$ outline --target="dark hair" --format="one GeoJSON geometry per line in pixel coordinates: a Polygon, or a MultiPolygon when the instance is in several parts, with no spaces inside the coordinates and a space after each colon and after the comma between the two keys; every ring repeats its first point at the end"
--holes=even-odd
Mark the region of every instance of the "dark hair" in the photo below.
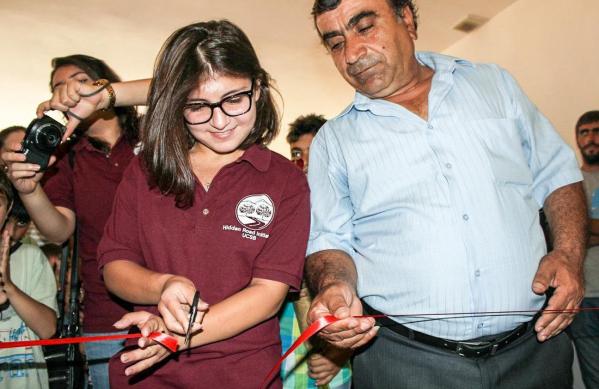
{"type": "Polygon", "coordinates": [[[175,196],[177,207],[186,208],[194,204],[195,178],[189,160],[189,150],[195,142],[184,121],[183,112],[189,93],[204,79],[216,74],[247,78],[254,81],[254,85],[260,89],[260,96],[256,104],[256,120],[253,129],[239,148],[246,149],[253,144],[267,144],[276,136],[279,126],[279,118],[271,91],[271,78],[261,66],[254,49],[248,38],[237,26],[225,20],[191,24],[176,31],[167,39],[157,59],[148,99],[148,109],[145,115],[143,126],[141,158],[147,171],[150,185],[158,187],[162,194],[175,196]]]}
{"type": "Polygon", "coordinates": [[[286,139],[288,143],[292,143],[297,141],[302,135],[306,134],[310,134],[315,135],[318,131],[324,124],[326,120],[323,115],[309,114],[307,115],[298,117],[295,121],[290,124],[289,130],[286,139]]]}
{"type": "Polygon", "coordinates": [[[20,126],[10,126],[0,131],[0,148],[3,148],[7,137],[16,132],[21,132],[19,131],[25,132],[27,128],[20,126]]]}
{"type": "Polygon", "coordinates": [[[0,170],[0,196],[2,196],[6,199],[7,203],[7,208],[11,206],[13,202],[14,198],[13,186],[6,174],[4,170],[0,170]]]}
{"type": "Polygon", "coordinates": [[[583,125],[595,122],[599,122],[599,111],[595,110],[593,111],[589,111],[583,114],[578,120],[575,127],[575,128],[577,132],[579,128],[582,124],[583,125]]]}
{"type": "MultiPolygon", "coordinates": [[[[413,15],[415,30],[418,26],[418,22],[417,9],[412,0],[387,0],[390,6],[394,11],[397,16],[401,18],[403,15],[403,11],[404,7],[408,6],[410,10],[413,15]]],[[[312,14],[315,22],[318,16],[328,11],[330,11],[338,7],[343,0],[315,0],[312,10],[312,14]]]]}
{"type": "MultiPolygon", "coordinates": [[[[14,196],[13,203],[9,216],[13,217],[18,223],[27,224],[31,222],[31,218],[28,212],[19,196],[14,196]]],[[[16,193],[16,188],[15,190],[13,185],[13,193],[16,193]]]]}
{"type": "MultiPolygon", "coordinates": [[[[58,57],[51,60],[52,70],[50,77],[50,88],[52,89],[52,79],[58,68],[69,65],[73,65],[81,69],[94,80],[102,79],[106,79],[112,83],[121,81],[120,77],[102,60],[87,55],[78,54],[62,57],[58,57]]],[[[113,108],[115,114],[118,118],[122,131],[122,136],[129,144],[133,145],[137,143],[139,136],[139,122],[137,113],[134,107],[117,107],[113,108]]]]}

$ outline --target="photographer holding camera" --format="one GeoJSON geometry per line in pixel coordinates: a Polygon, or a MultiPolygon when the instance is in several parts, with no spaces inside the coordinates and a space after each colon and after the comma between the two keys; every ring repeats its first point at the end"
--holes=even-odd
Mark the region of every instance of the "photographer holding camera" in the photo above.
{"type": "MultiPolygon", "coordinates": [[[[83,135],[57,164],[55,173],[42,188],[40,184],[44,169],[30,158],[32,153],[39,157],[56,136],[44,127],[39,120],[31,125],[23,145],[27,145],[29,151],[26,157],[19,142],[8,146],[9,150],[1,155],[7,166],[8,175],[35,224],[50,241],[63,242],[73,234],[77,223],[79,238],[79,249],[81,260],[81,277],[85,288],[83,329],[85,335],[91,336],[116,333],[113,324],[131,308],[107,291],[98,271],[96,249],[106,221],[111,212],[114,195],[123,174],[134,154],[133,149],[138,139],[138,119],[135,109],[131,107],[110,108],[100,111],[81,122],[77,129],[77,134],[83,135]]],[[[85,55],[66,56],[52,60],[51,91],[71,79],[94,87],[99,91],[105,89],[111,91],[110,83],[119,81],[119,77],[101,60],[85,55]]],[[[86,347],[86,354],[94,389],[108,388],[108,359],[122,348],[122,341],[90,343],[86,347]]],[[[56,157],[50,157],[48,164],[54,163],[56,157]]]]}

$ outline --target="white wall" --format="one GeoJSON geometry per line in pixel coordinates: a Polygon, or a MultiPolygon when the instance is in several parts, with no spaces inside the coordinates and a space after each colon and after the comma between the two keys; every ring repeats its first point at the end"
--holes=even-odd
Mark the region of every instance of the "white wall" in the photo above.
{"type": "Polygon", "coordinates": [[[353,93],[337,73],[330,59],[319,42],[310,15],[312,0],[153,0],[59,0],[0,0],[0,52],[2,56],[0,63],[0,129],[15,124],[27,125],[33,117],[37,104],[49,97],[50,60],[54,57],[78,53],[89,54],[105,60],[124,80],[151,77],[154,60],[163,42],[175,29],[196,21],[227,18],[241,26],[253,42],[263,66],[276,80],[285,101],[282,134],[272,145],[273,149],[287,156],[289,152],[284,137],[288,124],[299,115],[314,112],[330,117],[341,111],[351,100],[353,93]]]}
{"type": "Polygon", "coordinates": [[[575,149],[574,124],[582,113],[599,107],[599,0],[519,0],[497,15],[479,30],[474,32],[448,48],[445,53],[481,62],[494,62],[508,69],[517,79],[532,100],[552,122],[565,140],[575,149]]]}

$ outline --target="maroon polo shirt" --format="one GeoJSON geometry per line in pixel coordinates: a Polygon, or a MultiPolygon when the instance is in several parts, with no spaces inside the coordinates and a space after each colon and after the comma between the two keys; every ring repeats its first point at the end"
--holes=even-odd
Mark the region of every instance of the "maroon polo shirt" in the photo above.
{"type": "MultiPolygon", "coordinates": [[[[200,184],[196,185],[194,205],[188,209],[176,208],[173,196],[162,196],[157,189],[149,189],[146,176],[137,158],[133,160],[117,192],[113,209],[98,250],[100,266],[115,260],[128,260],[160,273],[170,273],[185,276],[194,282],[204,300],[213,305],[246,288],[254,277],[278,281],[296,289],[300,287],[309,229],[309,191],[304,174],[285,158],[263,147],[252,146],[236,161],[222,168],[214,178],[207,193],[200,184]]],[[[150,375],[135,382],[142,388],[184,387],[195,388],[258,388],[262,380],[274,365],[281,354],[278,320],[274,317],[232,338],[197,348],[180,354],[154,370],[150,375]]],[[[116,355],[111,361],[111,386],[127,387],[127,379],[124,375],[124,366],[116,355]]],[[[278,379],[272,382],[271,388],[278,388],[282,385],[278,379]]]]}
{"type": "Polygon", "coordinates": [[[81,274],[84,290],[84,316],[83,325],[84,331],[89,333],[114,332],[112,324],[130,310],[125,303],[109,293],[105,287],[98,268],[96,253],[106,222],[111,212],[114,196],[124,172],[134,155],[132,147],[122,138],[116,143],[109,155],[93,147],[85,137],[73,146],[74,156],[72,169],[68,154],[61,158],[57,165],[56,173],[44,184],[44,190],[52,203],[56,206],[68,208],[76,213],[79,230],[79,253],[81,260],[81,274]]]}

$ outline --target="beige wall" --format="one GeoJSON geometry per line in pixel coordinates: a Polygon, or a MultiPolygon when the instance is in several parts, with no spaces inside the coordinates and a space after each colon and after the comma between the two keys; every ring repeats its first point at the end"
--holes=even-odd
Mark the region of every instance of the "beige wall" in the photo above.
{"type": "Polygon", "coordinates": [[[481,62],[494,62],[508,69],[518,80],[531,99],[552,122],[567,142],[575,148],[574,125],[579,116],[585,111],[599,108],[599,0],[519,0],[507,8],[480,29],[448,48],[445,53],[481,62]]]}
{"type": "Polygon", "coordinates": [[[76,53],[89,54],[103,59],[125,79],[150,77],[154,60],[163,41],[177,28],[196,21],[226,18],[240,25],[251,39],[264,66],[277,82],[285,103],[282,134],[272,145],[273,149],[287,156],[289,151],[284,139],[288,123],[301,114],[316,112],[330,117],[341,111],[349,102],[354,94],[338,75],[324,49],[320,44],[312,24],[310,13],[312,0],[174,0],[170,1],[158,0],[62,0],[58,1],[40,0],[0,0],[0,52],[2,56],[0,63],[0,129],[15,124],[27,125],[33,117],[36,105],[49,96],[48,82],[51,58],[76,53]],[[285,19],[272,15],[288,15],[285,19]]]}

